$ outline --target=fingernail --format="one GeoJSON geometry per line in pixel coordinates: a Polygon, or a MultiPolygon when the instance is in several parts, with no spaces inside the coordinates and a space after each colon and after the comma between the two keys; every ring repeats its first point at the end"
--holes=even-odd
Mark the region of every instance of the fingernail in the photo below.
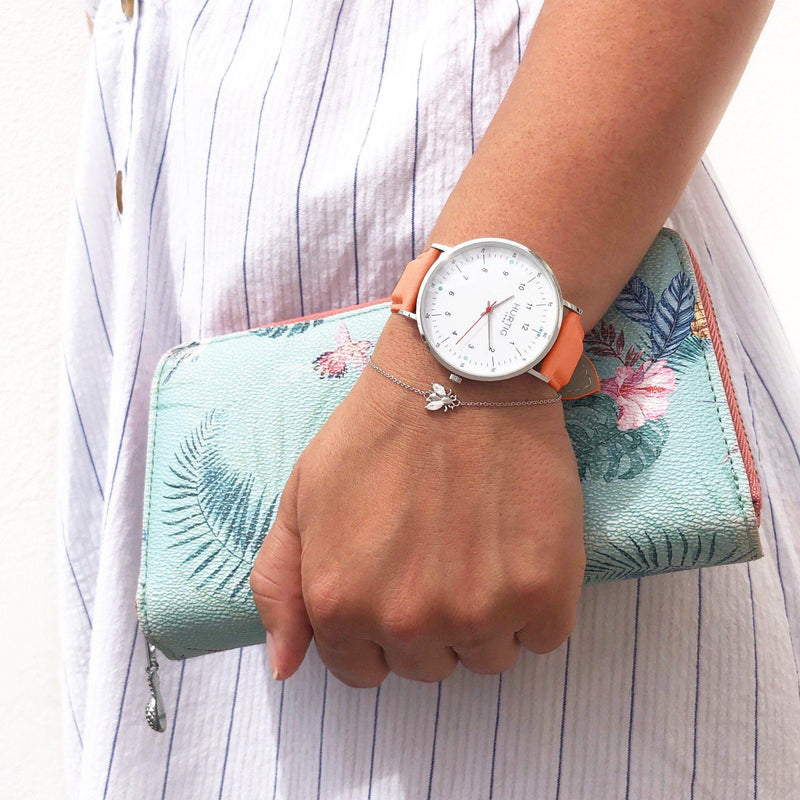
{"type": "Polygon", "coordinates": [[[267,653],[272,675],[275,680],[279,680],[280,676],[276,662],[275,646],[274,639],[270,632],[267,630],[266,641],[267,653]]]}

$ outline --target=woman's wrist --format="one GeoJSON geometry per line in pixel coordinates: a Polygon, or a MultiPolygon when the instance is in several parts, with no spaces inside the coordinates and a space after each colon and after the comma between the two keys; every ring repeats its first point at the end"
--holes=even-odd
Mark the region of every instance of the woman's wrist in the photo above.
{"type": "Polygon", "coordinates": [[[481,236],[496,236],[520,242],[543,256],[560,282],[564,298],[582,307],[584,332],[591,330],[607,311],[636,270],[683,191],[707,145],[743,71],[771,5],[770,0],[750,0],[732,5],[721,0],[698,2],[631,3],[626,0],[560,2],[545,0],[517,71],[489,125],[441,211],[428,239],[447,245],[481,236]]]}

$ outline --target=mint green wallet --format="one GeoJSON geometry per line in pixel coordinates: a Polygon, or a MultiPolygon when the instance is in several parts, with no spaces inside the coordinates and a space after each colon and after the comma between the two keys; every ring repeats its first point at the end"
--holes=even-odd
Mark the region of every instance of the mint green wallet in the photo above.
{"type": "MultiPolygon", "coordinates": [[[[153,685],[155,647],[172,660],[263,642],[265,634],[248,586],[252,563],[273,520],[285,482],[303,449],[355,382],[388,317],[390,302],[383,300],[175,346],[161,357],[152,382],[145,487],[141,563],[136,602],[141,627],[148,641],[148,674],[153,685]]],[[[575,450],[583,490],[586,567],[584,584],[754,560],[763,555],[758,529],[761,507],[760,484],[738,407],[708,289],[693,254],[677,231],[662,228],[637,270],[602,320],[584,338],[584,354],[592,360],[601,381],[600,391],[563,402],[567,427],[575,450]]]]}

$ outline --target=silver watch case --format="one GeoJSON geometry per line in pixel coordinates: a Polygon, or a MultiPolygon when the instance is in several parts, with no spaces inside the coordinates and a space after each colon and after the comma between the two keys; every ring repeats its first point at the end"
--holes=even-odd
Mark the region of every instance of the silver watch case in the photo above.
{"type": "Polygon", "coordinates": [[[547,349],[533,362],[524,365],[514,372],[497,377],[478,376],[444,361],[430,344],[425,335],[418,314],[401,309],[398,313],[416,321],[420,335],[431,355],[451,372],[450,379],[460,383],[462,378],[487,382],[506,380],[526,372],[545,382],[548,378],[535,369],[543,360],[556,341],[563,320],[564,306],[579,314],[583,313],[582,309],[563,298],[560,285],[554,273],[542,256],[519,242],[499,237],[481,237],[465,241],[450,247],[432,242],[431,247],[441,252],[425,274],[419,288],[415,309],[419,307],[419,300],[425,292],[435,268],[442,264],[444,259],[449,260],[456,257],[462,250],[478,245],[506,245],[525,252],[538,262],[553,281],[559,302],[557,323],[553,331],[547,349]]]}

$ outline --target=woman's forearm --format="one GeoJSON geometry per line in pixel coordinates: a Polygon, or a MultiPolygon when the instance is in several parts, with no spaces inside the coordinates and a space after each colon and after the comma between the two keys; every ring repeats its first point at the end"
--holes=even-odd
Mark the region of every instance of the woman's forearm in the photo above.
{"type": "Polygon", "coordinates": [[[452,244],[479,236],[500,236],[524,243],[543,256],[557,275],[565,297],[583,308],[583,329],[590,330],[604,314],[633,273],[680,196],[714,132],[740,78],[773,3],[768,0],[566,0],[545,0],[517,73],[484,136],[449,197],[424,247],[433,242],[452,244]]]}

